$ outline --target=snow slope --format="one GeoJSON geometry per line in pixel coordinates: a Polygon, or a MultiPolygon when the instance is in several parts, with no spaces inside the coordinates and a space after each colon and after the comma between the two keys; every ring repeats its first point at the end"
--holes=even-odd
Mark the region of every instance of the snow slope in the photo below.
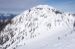
{"type": "Polygon", "coordinates": [[[73,48],[71,49],[75,48],[75,41],[74,43],[75,39],[75,30],[74,32],[75,28],[75,17],[72,15],[68,13],[65,13],[55,9],[55,8],[52,7],[47,5],[39,5],[37,6],[32,8],[28,10],[27,10],[19,15],[15,17],[10,21],[12,22],[8,24],[0,33],[0,49],[15,49],[13,48],[20,49],[57,49],[55,48],[59,49],[63,49],[61,48],[68,49],[67,46],[67,45],[69,45],[68,47],[72,48],[71,47],[73,48]]]}

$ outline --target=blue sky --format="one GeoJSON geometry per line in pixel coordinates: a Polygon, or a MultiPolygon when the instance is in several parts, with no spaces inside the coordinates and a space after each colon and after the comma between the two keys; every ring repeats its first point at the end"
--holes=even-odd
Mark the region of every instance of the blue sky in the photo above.
{"type": "Polygon", "coordinates": [[[9,12],[16,12],[20,13],[24,11],[25,10],[38,5],[40,4],[44,4],[52,6],[58,9],[59,10],[65,11],[66,12],[75,13],[75,0],[0,0],[0,11],[9,12]]]}

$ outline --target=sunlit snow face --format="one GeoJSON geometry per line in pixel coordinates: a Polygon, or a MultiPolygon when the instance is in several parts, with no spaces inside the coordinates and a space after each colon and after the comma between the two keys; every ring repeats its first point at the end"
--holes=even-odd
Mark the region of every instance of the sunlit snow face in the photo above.
{"type": "MultiPolygon", "coordinates": [[[[27,10],[21,14],[15,17],[11,20],[12,22],[6,25],[6,27],[2,30],[0,36],[1,36],[0,40],[1,38],[0,44],[2,41],[3,45],[2,43],[3,46],[0,48],[5,48],[12,49],[16,47],[24,45],[24,48],[26,44],[26,46],[30,46],[31,48],[32,49],[39,47],[40,49],[40,47],[41,46],[42,47],[48,45],[49,42],[52,49],[53,48],[59,46],[57,45],[61,45],[64,43],[61,43],[61,41],[64,41],[65,37],[70,36],[68,35],[74,33],[73,26],[74,28],[74,21],[75,21],[73,16],[72,15],[67,13],[61,12],[58,10],[54,9],[54,8],[47,5],[40,5],[35,7],[34,7],[28,10],[27,10]],[[59,43],[60,44],[57,44],[55,43],[59,43]],[[36,43],[36,45],[35,45],[35,41],[36,43]],[[33,48],[34,44],[35,46],[35,48],[34,46],[33,48]],[[38,46],[37,45],[40,45],[40,46],[38,46]],[[60,40],[60,42],[58,41],[60,40]]],[[[28,49],[29,49],[29,47],[25,47],[28,49]]]]}

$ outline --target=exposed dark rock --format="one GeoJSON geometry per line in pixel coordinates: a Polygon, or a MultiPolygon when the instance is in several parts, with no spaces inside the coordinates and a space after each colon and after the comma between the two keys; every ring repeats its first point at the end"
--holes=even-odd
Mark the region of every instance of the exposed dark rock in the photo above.
{"type": "Polygon", "coordinates": [[[35,8],[41,10],[44,8],[35,8]]]}
{"type": "Polygon", "coordinates": [[[5,36],[0,37],[0,45],[3,45],[7,40],[8,42],[9,38],[6,34],[5,36]]]}
{"type": "Polygon", "coordinates": [[[32,9],[29,9],[29,13],[31,10],[32,9]]]}
{"type": "Polygon", "coordinates": [[[58,37],[58,40],[60,40],[60,37],[58,37]]]}
{"type": "Polygon", "coordinates": [[[56,14],[61,14],[63,13],[59,11],[55,11],[56,14]]]}
{"type": "Polygon", "coordinates": [[[6,25],[10,23],[12,23],[11,20],[13,18],[18,14],[7,14],[9,15],[1,14],[0,12],[0,33],[2,29],[3,31],[3,27],[4,29],[6,25]]]}
{"type": "Polygon", "coordinates": [[[2,28],[5,28],[6,25],[10,23],[11,23],[11,19],[9,20],[0,20],[0,31],[4,29],[2,28]]]}
{"type": "Polygon", "coordinates": [[[75,23],[74,21],[73,27],[75,27],[75,23]]]}
{"type": "Polygon", "coordinates": [[[75,16],[75,14],[71,14],[74,16],[75,16]]]}
{"type": "MultiPolygon", "coordinates": [[[[0,45],[2,45],[8,41],[9,39],[9,35],[1,35],[2,34],[4,34],[1,32],[5,31],[3,29],[5,28],[7,24],[12,24],[12,20],[11,22],[12,18],[14,18],[14,15],[11,14],[10,17],[4,17],[4,15],[0,15],[0,40],[0,45]],[[2,18],[2,16],[3,16],[3,17],[2,18]]],[[[13,33],[13,32],[10,28],[10,32],[9,30],[11,38],[14,36],[13,33]]],[[[9,46],[7,46],[1,49],[5,49],[9,46]]],[[[7,30],[6,29],[6,31],[7,31],[7,30]]]]}

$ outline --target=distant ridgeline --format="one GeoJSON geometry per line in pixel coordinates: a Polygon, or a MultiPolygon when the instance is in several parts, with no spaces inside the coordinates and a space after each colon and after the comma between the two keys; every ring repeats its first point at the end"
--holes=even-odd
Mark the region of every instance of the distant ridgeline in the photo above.
{"type": "Polygon", "coordinates": [[[0,13],[0,31],[9,23],[11,23],[11,19],[17,15],[18,14],[10,14],[0,13]]]}
{"type": "Polygon", "coordinates": [[[18,15],[18,14],[6,13],[0,13],[0,21],[2,18],[2,20],[7,19],[11,18],[10,19],[17,15],[18,15]]]}

